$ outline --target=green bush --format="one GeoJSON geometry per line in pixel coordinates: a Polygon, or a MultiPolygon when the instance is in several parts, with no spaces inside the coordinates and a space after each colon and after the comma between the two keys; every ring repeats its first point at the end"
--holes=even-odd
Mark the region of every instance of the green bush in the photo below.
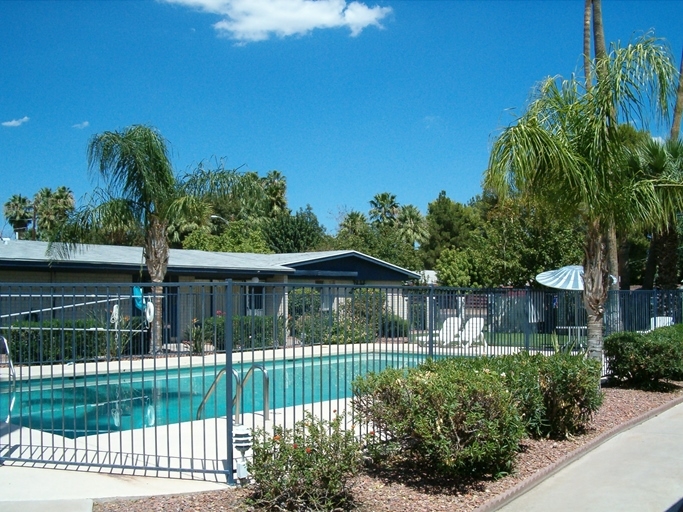
{"type": "Polygon", "coordinates": [[[350,510],[355,507],[350,493],[350,478],[357,474],[362,466],[362,453],[360,443],[355,439],[353,431],[342,429],[342,416],[338,416],[330,422],[318,419],[307,412],[305,419],[297,423],[292,430],[275,425],[273,436],[260,429],[254,430],[253,460],[247,464],[255,483],[255,490],[250,500],[253,505],[270,510],[313,510],[317,511],[350,510]]]}
{"type": "Polygon", "coordinates": [[[311,345],[316,344],[333,344],[366,343],[374,339],[374,333],[369,333],[366,325],[361,324],[347,317],[330,313],[312,315],[305,315],[296,319],[293,324],[292,335],[299,339],[302,343],[311,345]]]}
{"type": "Polygon", "coordinates": [[[129,324],[116,330],[112,327],[103,327],[101,322],[92,319],[82,320],[64,320],[55,319],[34,322],[24,321],[12,324],[8,341],[15,364],[48,364],[74,361],[85,361],[99,358],[116,356],[119,351],[126,354],[130,347],[131,338],[135,335],[129,331],[139,329],[142,320],[138,319],[129,320],[129,324]]]}
{"type": "Polygon", "coordinates": [[[293,288],[288,295],[288,314],[290,317],[297,318],[303,315],[320,313],[322,304],[321,292],[319,289],[306,287],[304,288],[293,288]]]}
{"type": "MultiPolygon", "coordinates": [[[[262,316],[250,315],[248,316],[233,316],[232,322],[233,328],[233,350],[235,351],[283,345],[285,341],[285,318],[278,317],[277,322],[273,316],[262,316]]],[[[208,317],[202,322],[195,322],[185,333],[186,338],[195,345],[197,340],[201,339],[205,343],[214,343],[217,350],[225,350],[225,317],[221,315],[208,317]]]]}
{"type": "Polygon", "coordinates": [[[363,420],[370,423],[383,441],[394,444],[441,476],[452,477],[459,475],[478,477],[486,475],[498,476],[511,470],[520,439],[524,434],[524,429],[513,398],[500,375],[490,371],[480,371],[457,364],[428,365],[406,371],[391,369],[358,378],[354,383],[354,408],[363,420]]]}
{"type": "Polygon", "coordinates": [[[603,396],[600,390],[601,367],[599,363],[583,356],[559,353],[548,356],[539,354],[530,355],[524,351],[515,355],[491,358],[489,363],[497,372],[505,375],[506,384],[515,397],[528,434],[533,437],[542,437],[563,438],[583,431],[594,413],[602,403],[603,396]]]}
{"type": "Polygon", "coordinates": [[[398,448],[411,450],[446,474],[461,473],[476,474],[505,472],[512,460],[511,450],[518,442],[509,412],[502,413],[494,406],[480,420],[486,423],[484,428],[476,427],[482,437],[472,440],[461,432],[481,410],[480,393],[486,390],[494,395],[505,392],[525,433],[532,437],[564,438],[584,430],[593,413],[601,406],[603,396],[599,389],[601,370],[599,363],[576,355],[557,354],[549,356],[520,353],[511,356],[430,360],[408,373],[391,368],[377,374],[371,374],[354,382],[354,405],[365,420],[371,423],[387,442],[374,448],[381,451],[391,444],[398,448]],[[472,450],[453,455],[453,438],[476,444],[472,450]],[[489,442],[500,442],[501,452],[490,450],[489,442]],[[446,421],[450,430],[436,427],[446,421]],[[452,413],[455,402],[462,410],[452,413]],[[504,422],[494,429],[495,421],[504,422]],[[472,457],[472,452],[483,458],[472,457]],[[443,456],[448,463],[440,461],[443,456]]]}
{"type": "Polygon", "coordinates": [[[547,435],[556,438],[562,438],[583,431],[594,413],[601,405],[604,397],[600,389],[601,366],[600,362],[580,355],[556,354],[545,358],[540,365],[540,383],[548,425],[547,435]]]}
{"type": "Polygon", "coordinates": [[[389,314],[383,318],[380,327],[379,336],[387,338],[408,337],[410,329],[408,321],[395,314],[389,314]]]}
{"type": "Polygon", "coordinates": [[[480,371],[492,371],[500,375],[513,396],[519,412],[527,434],[532,437],[544,437],[548,435],[550,429],[544,401],[544,397],[539,376],[539,366],[546,356],[540,355],[531,356],[524,351],[514,355],[495,357],[484,357],[468,359],[455,359],[436,364],[457,364],[480,371]]]}
{"type": "Polygon", "coordinates": [[[609,372],[613,378],[619,381],[624,381],[633,386],[647,388],[657,387],[661,381],[666,379],[677,380],[683,378],[683,324],[658,329],[646,334],[627,332],[615,333],[605,338],[603,346],[609,372]]]}

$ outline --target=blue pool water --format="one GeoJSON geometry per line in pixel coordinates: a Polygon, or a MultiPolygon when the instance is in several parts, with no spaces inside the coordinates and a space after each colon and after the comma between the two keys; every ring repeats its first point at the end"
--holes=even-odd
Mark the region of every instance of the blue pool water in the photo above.
{"type": "MultiPolygon", "coordinates": [[[[194,420],[203,398],[223,366],[204,366],[171,370],[161,369],[81,377],[18,381],[14,393],[10,393],[9,383],[0,384],[0,421],[8,416],[11,424],[45,431],[73,438],[81,436],[158,425],[164,425],[194,420]]],[[[256,363],[266,368],[270,380],[269,403],[271,409],[350,397],[352,379],[372,371],[380,371],[388,366],[399,367],[415,366],[424,360],[420,355],[383,354],[332,356],[256,363]]],[[[246,413],[263,410],[263,380],[261,371],[255,371],[243,390],[242,411],[246,413]]],[[[226,416],[227,409],[225,373],[205,405],[202,418],[226,416]]],[[[241,379],[253,364],[233,365],[241,379]]]]}

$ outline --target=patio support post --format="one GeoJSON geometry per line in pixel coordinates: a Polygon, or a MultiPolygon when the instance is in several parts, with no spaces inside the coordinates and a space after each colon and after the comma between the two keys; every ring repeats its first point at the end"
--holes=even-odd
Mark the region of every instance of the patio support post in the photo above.
{"type": "Polygon", "coordinates": [[[235,485],[233,472],[234,468],[233,426],[234,418],[232,408],[233,386],[233,381],[232,377],[233,373],[232,355],[233,349],[233,284],[232,279],[226,280],[225,299],[226,308],[224,324],[225,329],[224,336],[224,342],[226,360],[225,367],[226,398],[227,452],[227,481],[228,485],[235,485]]]}

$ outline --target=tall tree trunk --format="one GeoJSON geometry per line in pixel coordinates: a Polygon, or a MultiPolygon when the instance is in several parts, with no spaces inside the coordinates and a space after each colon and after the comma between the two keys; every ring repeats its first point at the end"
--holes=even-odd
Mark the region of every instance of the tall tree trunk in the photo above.
{"type": "MultiPolygon", "coordinates": [[[[605,41],[604,30],[601,6],[601,0],[592,0],[593,10],[593,29],[595,52],[596,59],[603,59],[607,57],[606,45],[605,41]]],[[[601,69],[598,64],[598,79],[600,79],[601,75],[605,68],[601,69]]]]}
{"type": "Polygon", "coordinates": [[[619,262],[620,290],[630,290],[631,281],[630,276],[630,264],[629,260],[630,248],[630,243],[627,236],[622,236],[619,242],[619,262]]]}
{"type": "Polygon", "coordinates": [[[658,269],[656,281],[658,288],[670,290],[678,288],[678,243],[679,241],[675,219],[672,219],[667,227],[663,232],[661,236],[658,254],[658,269]]]}
{"type": "Polygon", "coordinates": [[[618,254],[619,252],[619,246],[616,229],[614,223],[611,221],[608,232],[608,264],[609,274],[614,277],[609,279],[609,289],[612,291],[618,291],[620,288],[620,274],[618,254]]]}
{"type": "Polygon", "coordinates": [[[677,140],[680,135],[680,129],[683,110],[683,52],[682,52],[680,69],[679,74],[679,80],[677,92],[677,96],[674,108],[674,113],[671,131],[670,134],[670,139],[677,140]]]}
{"type": "Polygon", "coordinates": [[[587,334],[588,338],[588,357],[602,362],[603,332],[603,321],[608,291],[608,278],[606,256],[606,236],[599,220],[589,223],[586,242],[586,251],[584,265],[584,303],[588,316],[587,334]]]}
{"type": "Polygon", "coordinates": [[[591,61],[591,22],[592,0],[585,0],[584,11],[584,26],[583,39],[584,73],[586,84],[586,89],[589,90],[592,84],[591,61]]]}
{"type": "MultiPolygon", "coordinates": [[[[163,283],[167,269],[169,254],[169,248],[167,234],[167,223],[152,215],[150,219],[150,223],[145,246],[145,253],[144,255],[151,281],[159,284],[163,283]]],[[[152,323],[152,341],[150,345],[150,353],[154,354],[160,351],[163,343],[163,293],[164,291],[162,286],[153,286],[154,317],[152,323]]]]}
{"type": "Polygon", "coordinates": [[[659,247],[660,243],[659,242],[660,236],[658,232],[654,232],[651,237],[643,276],[642,289],[647,290],[652,290],[654,287],[654,283],[656,274],[658,257],[659,247]]]}

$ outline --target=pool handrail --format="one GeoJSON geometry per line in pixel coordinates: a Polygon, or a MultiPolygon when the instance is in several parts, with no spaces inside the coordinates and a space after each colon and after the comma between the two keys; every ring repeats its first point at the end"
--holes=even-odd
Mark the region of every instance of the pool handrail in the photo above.
{"type": "Polygon", "coordinates": [[[238,384],[235,399],[233,402],[235,405],[235,416],[239,418],[241,423],[243,424],[242,404],[242,395],[244,386],[252,376],[255,370],[261,370],[263,377],[263,412],[265,420],[269,421],[269,376],[267,371],[263,365],[256,364],[251,366],[242,380],[238,384]]]}
{"type": "MultiPolygon", "coordinates": [[[[242,398],[243,388],[253,374],[254,370],[259,369],[263,375],[263,392],[264,396],[263,403],[263,413],[266,421],[269,421],[269,376],[267,370],[261,365],[253,365],[247,372],[243,380],[233,367],[232,373],[236,380],[236,393],[231,405],[235,407],[235,417],[243,419],[242,410],[242,398]]],[[[201,420],[206,403],[215,390],[220,379],[226,372],[226,368],[222,368],[217,375],[203,398],[198,408],[196,416],[196,420],[201,420]]]]}
{"type": "MultiPolygon", "coordinates": [[[[220,379],[226,372],[226,368],[222,368],[218,373],[215,378],[208,390],[204,396],[198,408],[196,416],[196,420],[201,420],[203,411],[208,400],[213,393],[220,379]]],[[[233,376],[234,376],[239,387],[240,377],[236,370],[232,369],[233,376]]],[[[233,398],[233,407],[236,401],[233,398]]]]}

